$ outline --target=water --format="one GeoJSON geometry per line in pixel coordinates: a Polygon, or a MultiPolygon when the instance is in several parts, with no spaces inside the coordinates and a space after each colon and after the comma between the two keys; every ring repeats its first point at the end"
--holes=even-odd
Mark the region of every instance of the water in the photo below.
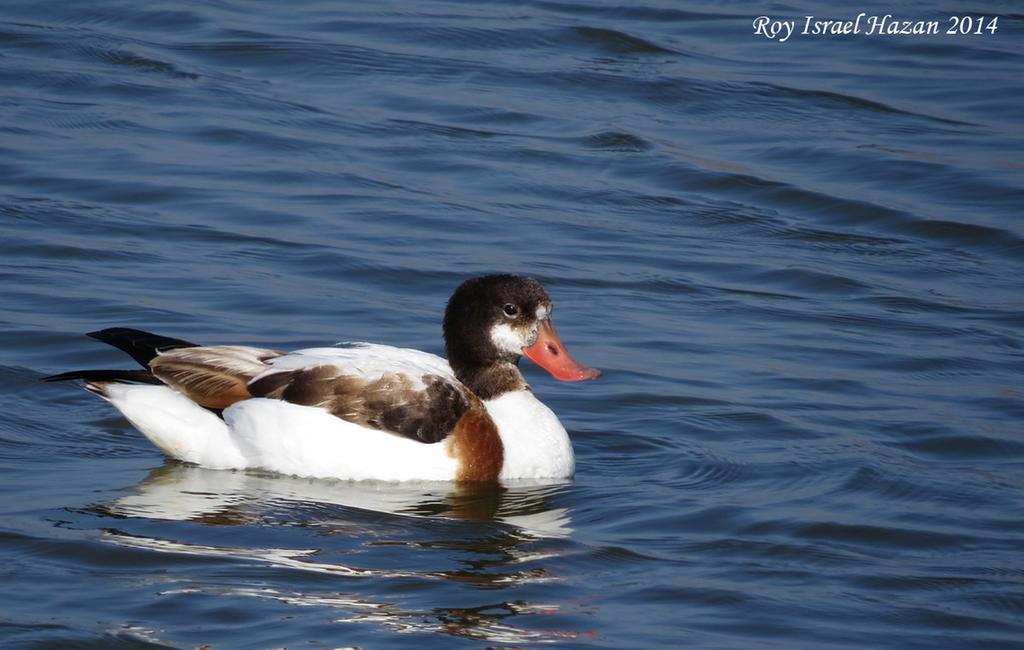
{"type": "Polygon", "coordinates": [[[1013,3],[973,2],[970,14],[1000,17],[995,35],[794,37],[782,44],[753,35],[752,19],[892,13],[946,24],[956,4],[864,2],[841,14],[824,3],[403,2],[10,2],[0,6],[0,310],[5,413],[0,424],[0,637],[5,647],[436,648],[519,647],[1024,647],[1024,237],[1022,20],[1013,3]],[[195,468],[166,461],[108,405],[71,385],[40,385],[43,375],[76,368],[125,366],[122,355],[81,335],[109,325],[136,326],[196,341],[294,348],[343,340],[369,340],[441,352],[439,318],[448,293],[465,277],[491,271],[524,272],[542,279],[555,299],[558,330],[575,357],[606,372],[598,382],[562,385],[531,366],[527,377],[572,433],[579,474],[569,482],[485,489],[440,485],[367,485],[195,468]]]}

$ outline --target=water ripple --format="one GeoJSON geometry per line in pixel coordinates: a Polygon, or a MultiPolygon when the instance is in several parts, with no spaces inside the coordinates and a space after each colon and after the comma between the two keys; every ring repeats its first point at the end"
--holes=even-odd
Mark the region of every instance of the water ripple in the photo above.
{"type": "MultiPolygon", "coordinates": [[[[365,647],[460,646],[741,647],[1017,647],[1021,637],[1023,365],[1020,88],[1019,15],[985,2],[972,13],[999,15],[998,33],[960,37],[795,38],[783,45],[751,34],[752,17],[789,11],[766,3],[738,7],[712,0],[683,9],[663,3],[381,3],[211,4],[37,3],[13,0],[0,7],[0,236],[5,416],[0,423],[0,551],[6,568],[0,634],[23,646],[158,647],[345,645],[365,647]],[[127,362],[82,334],[104,326],[137,326],[196,341],[292,348],[363,339],[442,352],[439,324],[449,293],[466,276],[498,271],[534,274],[551,291],[559,332],[574,355],[606,371],[599,382],[562,383],[524,362],[525,378],[568,428],[576,450],[577,477],[543,486],[366,485],[169,464],[108,405],[70,384],[41,384],[44,374],[127,362]]],[[[892,9],[872,0],[856,10],[882,15],[892,9]]],[[[811,1],[804,10],[825,17],[835,8],[811,1]]]]}

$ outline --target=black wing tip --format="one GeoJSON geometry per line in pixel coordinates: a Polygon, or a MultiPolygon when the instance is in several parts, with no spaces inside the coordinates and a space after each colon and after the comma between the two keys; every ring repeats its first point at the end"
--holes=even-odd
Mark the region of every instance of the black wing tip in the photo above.
{"type": "Polygon", "coordinates": [[[181,339],[162,336],[138,329],[122,327],[112,327],[90,332],[86,335],[98,340],[121,350],[130,356],[145,368],[149,367],[149,362],[163,350],[187,347],[197,347],[197,344],[181,339]]]}
{"type": "Polygon", "coordinates": [[[81,370],[77,371],[71,371],[43,377],[40,381],[48,383],[76,380],[80,380],[84,382],[107,382],[130,383],[163,384],[162,382],[151,373],[144,370],[81,370]]]}
{"type": "Polygon", "coordinates": [[[110,336],[109,335],[118,331],[123,331],[130,328],[105,328],[102,329],[86,333],[86,336],[102,341],[110,336]]]}
{"type": "Polygon", "coordinates": [[[79,379],[81,374],[80,372],[72,371],[71,372],[59,373],[59,374],[42,377],[40,381],[48,383],[65,381],[79,379]]]}
{"type": "Polygon", "coordinates": [[[103,342],[122,341],[158,341],[163,342],[167,345],[174,345],[195,347],[197,344],[181,339],[171,337],[167,337],[143,330],[134,328],[124,327],[111,327],[89,332],[85,335],[103,342]]]}
{"type": "Polygon", "coordinates": [[[111,327],[89,332],[85,335],[104,342],[115,339],[132,336],[136,337],[141,336],[154,336],[150,333],[145,331],[132,328],[120,327],[111,327]]]}
{"type": "Polygon", "coordinates": [[[90,392],[106,399],[108,395],[106,387],[112,381],[102,381],[88,378],[87,375],[92,374],[88,371],[72,371],[44,377],[40,380],[43,382],[58,382],[72,380],[82,380],[81,387],[90,392]]]}

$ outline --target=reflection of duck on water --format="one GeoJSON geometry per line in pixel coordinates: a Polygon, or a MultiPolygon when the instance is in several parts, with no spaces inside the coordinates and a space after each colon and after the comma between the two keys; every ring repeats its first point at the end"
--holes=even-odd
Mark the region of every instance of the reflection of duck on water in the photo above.
{"type": "Polygon", "coordinates": [[[474,484],[443,482],[361,482],[300,478],[247,471],[212,470],[171,461],[153,471],[129,493],[90,508],[92,515],[120,520],[104,527],[102,539],[120,546],[144,551],[243,561],[287,571],[302,571],[343,579],[306,581],[261,579],[261,585],[215,579],[173,580],[161,594],[202,593],[213,596],[248,597],[272,600],[291,605],[331,608],[331,621],[369,624],[401,632],[433,632],[503,644],[544,643],[576,638],[587,633],[551,628],[551,615],[579,610],[579,604],[501,599],[502,589],[558,579],[553,565],[573,543],[558,539],[571,536],[569,511],[552,505],[566,485],[565,481],[474,484]],[[448,582],[470,585],[469,600],[456,608],[403,606],[401,597],[378,598],[378,580],[398,579],[402,584],[448,582]],[[179,527],[156,538],[147,520],[187,521],[199,526],[179,527]],[[296,540],[294,548],[282,548],[282,539],[296,540]],[[264,528],[268,519],[275,520],[275,526],[264,528]]]}
{"type": "Polygon", "coordinates": [[[458,287],[447,305],[443,327],[448,360],[424,352],[370,344],[302,350],[290,353],[239,346],[204,346],[125,328],[102,330],[91,335],[130,353],[146,370],[92,370],[71,372],[47,378],[52,381],[80,378],[86,388],[111,402],[150,440],[171,457],[212,468],[229,469],[259,468],[292,475],[350,479],[487,481],[570,477],[574,472],[574,456],[567,434],[556,416],[532,394],[517,366],[523,354],[564,382],[595,378],[599,373],[576,363],[567,353],[551,324],[552,299],[535,279],[500,274],[470,280],[458,287]]]}
{"type": "Polygon", "coordinates": [[[571,533],[569,514],[565,508],[551,508],[550,499],[565,485],[563,481],[521,481],[502,484],[485,483],[348,481],[292,477],[248,471],[217,471],[171,461],[153,471],[137,486],[134,494],[123,495],[111,503],[95,508],[98,513],[112,516],[187,521],[215,525],[246,525],[258,520],[262,512],[285,503],[343,507],[404,516],[435,517],[474,521],[496,521],[517,528],[527,537],[568,537],[571,533]]]}

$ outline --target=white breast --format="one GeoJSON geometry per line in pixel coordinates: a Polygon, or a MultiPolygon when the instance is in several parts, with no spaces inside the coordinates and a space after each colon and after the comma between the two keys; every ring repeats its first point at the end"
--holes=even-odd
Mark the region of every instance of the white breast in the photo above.
{"type": "Polygon", "coordinates": [[[496,424],[504,447],[504,463],[499,479],[571,478],[575,470],[574,454],[567,432],[552,411],[535,397],[529,389],[506,393],[485,403],[487,410],[496,424]]]}

